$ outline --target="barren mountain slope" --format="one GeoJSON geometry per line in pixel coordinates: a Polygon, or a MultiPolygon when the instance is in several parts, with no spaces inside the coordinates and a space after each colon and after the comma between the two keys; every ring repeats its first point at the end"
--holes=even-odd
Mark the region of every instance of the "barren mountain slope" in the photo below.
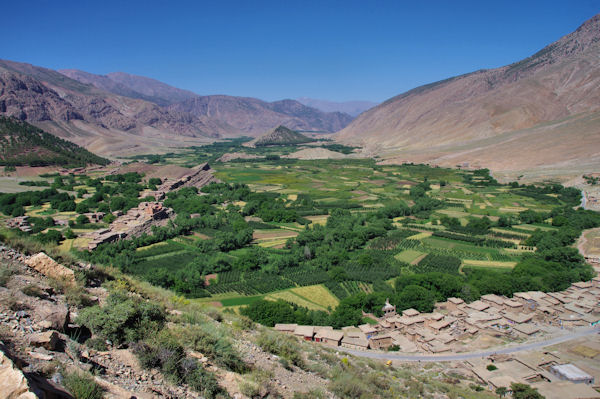
{"type": "Polygon", "coordinates": [[[191,114],[200,119],[215,124],[214,128],[220,135],[235,137],[245,134],[253,136],[257,136],[282,124],[298,130],[332,132],[338,131],[351,122],[352,116],[339,112],[324,112],[312,107],[306,106],[295,100],[286,100],[267,102],[252,98],[218,95],[198,96],[188,91],[179,89],[149,78],[118,72],[105,75],[98,75],[76,70],[60,70],[61,73],[82,83],[122,96],[150,101],[162,106],[168,106],[171,112],[191,114]]]}
{"type": "Polygon", "coordinates": [[[272,102],[267,102],[253,98],[237,97],[221,95],[212,95],[193,98],[170,106],[170,110],[187,112],[197,116],[205,116],[228,124],[248,135],[256,137],[280,125],[286,126],[293,130],[310,131],[335,132],[346,126],[353,119],[349,115],[337,112],[327,113],[305,106],[294,100],[284,100],[272,102]]]}
{"type": "Polygon", "coordinates": [[[335,136],[342,142],[365,144],[371,153],[381,155],[390,162],[410,161],[431,162],[450,166],[466,162],[501,170],[519,170],[542,167],[563,166],[593,159],[596,167],[600,165],[600,121],[595,113],[600,111],[600,16],[595,16],[575,31],[523,61],[493,70],[479,71],[417,88],[389,100],[379,106],[367,111],[335,136]]]}
{"type": "Polygon", "coordinates": [[[55,71],[30,65],[8,61],[0,61],[0,114],[16,117],[41,127],[54,134],[68,139],[80,145],[89,146],[91,142],[97,143],[94,148],[89,148],[102,154],[112,156],[123,153],[123,149],[148,148],[149,143],[157,144],[162,140],[171,145],[177,145],[189,141],[197,143],[205,142],[224,133],[229,135],[234,128],[205,117],[197,117],[187,113],[163,108],[151,102],[120,96],[71,79],[55,71]]]}
{"type": "Polygon", "coordinates": [[[151,78],[133,75],[122,72],[116,72],[105,75],[98,75],[79,70],[71,69],[58,70],[62,74],[82,83],[90,84],[105,91],[127,97],[141,99],[153,102],[159,105],[164,106],[191,98],[197,95],[189,91],[176,88],[151,78]]]}

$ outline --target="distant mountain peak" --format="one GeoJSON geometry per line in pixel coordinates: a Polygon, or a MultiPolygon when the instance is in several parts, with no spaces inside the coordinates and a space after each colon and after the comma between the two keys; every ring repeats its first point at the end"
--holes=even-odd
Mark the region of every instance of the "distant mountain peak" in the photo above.
{"type": "Polygon", "coordinates": [[[256,146],[285,145],[300,144],[315,141],[297,132],[282,125],[279,126],[273,129],[249,143],[249,145],[256,146]]]}
{"type": "Polygon", "coordinates": [[[307,97],[301,97],[296,100],[303,104],[320,110],[324,112],[339,112],[347,114],[353,117],[357,116],[363,112],[377,105],[378,103],[367,101],[355,101],[335,102],[326,100],[309,98],[307,97]]]}

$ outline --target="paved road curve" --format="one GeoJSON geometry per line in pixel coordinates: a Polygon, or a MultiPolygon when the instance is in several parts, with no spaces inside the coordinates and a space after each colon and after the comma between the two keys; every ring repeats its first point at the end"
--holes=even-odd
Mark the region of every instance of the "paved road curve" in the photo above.
{"type": "Polygon", "coordinates": [[[479,352],[475,352],[459,353],[447,355],[418,355],[402,354],[391,352],[365,351],[354,350],[340,347],[338,349],[356,356],[378,359],[411,362],[429,362],[452,361],[459,361],[490,356],[494,354],[508,354],[522,351],[533,350],[569,341],[593,334],[600,333],[600,328],[596,327],[591,327],[574,331],[564,335],[541,341],[528,343],[479,352]]]}

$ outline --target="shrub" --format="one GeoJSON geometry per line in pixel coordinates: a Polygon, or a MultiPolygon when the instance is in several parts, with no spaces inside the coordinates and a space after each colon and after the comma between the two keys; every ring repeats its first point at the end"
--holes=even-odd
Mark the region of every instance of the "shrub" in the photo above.
{"type": "Polygon", "coordinates": [[[104,339],[97,337],[93,337],[95,338],[89,338],[85,343],[86,346],[95,350],[100,351],[106,351],[107,347],[106,343],[104,339]]]}
{"type": "Polygon", "coordinates": [[[115,345],[137,341],[144,338],[148,334],[161,330],[165,321],[165,313],[164,309],[155,304],[145,301],[140,298],[130,296],[122,292],[114,292],[109,295],[105,307],[95,306],[81,310],[76,322],[89,328],[95,335],[109,340],[115,345]]]}
{"type": "Polygon", "coordinates": [[[69,372],[64,375],[63,384],[71,393],[75,399],[99,399],[103,398],[103,392],[101,387],[96,382],[93,377],[89,374],[81,372],[69,372]]]}
{"type": "Polygon", "coordinates": [[[133,345],[133,350],[143,368],[149,369],[154,368],[159,368],[166,377],[175,384],[186,383],[193,389],[207,398],[214,398],[222,392],[214,375],[203,369],[194,358],[186,357],[184,348],[170,332],[163,330],[158,336],[145,342],[137,343],[133,345]]]}
{"type": "Polygon", "coordinates": [[[490,364],[486,366],[486,368],[488,371],[492,371],[497,370],[497,367],[494,365],[492,364],[490,364]]]}
{"type": "Polygon", "coordinates": [[[42,289],[35,285],[29,285],[27,286],[22,288],[21,290],[25,295],[33,297],[42,298],[46,296],[45,292],[42,289]]]}
{"type": "Polygon", "coordinates": [[[215,362],[215,363],[232,371],[241,373],[247,371],[247,366],[220,329],[212,328],[210,324],[190,326],[184,329],[172,329],[172,333],[180,338],[178,339],[192,349],[200,352],[215,362]]]}
{"type": "Polygon", "coordinates": [[[41,243],[46,244],[58,244],[63,238],[62,234],[59,230],[49,229],[46,234],[42,233],[37,234],[37,238],[41,243]]]}
{"type": "Polygon", "coordinates": [[[305,367],[304,361],[301,354],[299,346],[295,339],[293,337],[267,332],[262,332],[257,338],[256,342],[263,350],[284,358],[301,368],[305,367]]]}
{"type": "Polygon", "coordinates": [[[322,390],[312,390],[308,392],[294,392],[294,394],[293,399],[323,399],[326,397],[322,390]]]}
{"type": "Polygon", "coordinates": [[[4,263],[0,265],[0,286],[4,287],[9,282],[10,278],[15,272],[14,268],[10,265],[4,263]]]}
{"type": "Polygon", "coordinates": [[[473,390],[477,392],[483,391],[485,389],[482,386],[477,384],[472,383],[468,385],[473,390]]]}
{"type": "Polygon", "coordinates": [[[333,380],[329,385],[329,389],[339,397],[342,398],[354,398],[359,399],[365,397],[369,397],[370,392],[368,388],[362,380],[358,378],[356,378],[351,374],[347,373],[343,373],[338,377],[333,380]]]}

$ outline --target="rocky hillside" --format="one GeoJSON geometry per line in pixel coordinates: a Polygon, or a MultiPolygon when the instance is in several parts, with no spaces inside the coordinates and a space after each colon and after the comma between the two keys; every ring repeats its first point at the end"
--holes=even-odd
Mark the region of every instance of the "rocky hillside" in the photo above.
{"type": "Polygon", "coordinates": [[[391,99],[361,115],[336,136],[342,142],[367,145],[373,154],[381,155],[390,162],[412,161],[428,162],[450,166],[466,163],[489,167],[495,170],[519,170],[535,168],[559,168],[566,169],[583,166],[593,169],[600,165],[600,86],[600,15],[586,22],[574,32],[553,43],[526,59],[501,68],[478,71],[416,88],[391,99]]]}
{"type": "Polygon", "coordinates": [[[93,154],[71,142],[61,139],[18,119],[0,116],[0,165],[23,166],[41,166],[54,165],[78,167],[90,164],[107,165],[109,161],[93,154]]]}
{"type": "Polygon", "coordinates": [[[303,135],[284,126],[278,126],[278,127],[248,143],[250,145],[257,147],[275,145],[287,145],[307,143],[313,141],[313,140],[303,135]]]}
{"type": "Polygon", "coordinates": [[[83,83],[90,84],[105,91],[127,97],[150,101],[162,106],[166,106],[171,104],[189,99],[198,96],[189,91],[176,88],[154,79],[141,76],[133,75],[122,72],[116,72],[105,75],[98,75],[79,70],[71,69],[57,70],[65,76],[83,83]]]}
{"type": "Polygon", "coordinates": [[[0,61],[0,114],[15,117],[33,124],[51,133],[70,140],[95,152],[112,156],[138,149],[151,151],[166,144],[188,141],[197,143],[206,142],[226,132],[221,125],[206,118],[198,117],[182,112],[166,109],[151,102],[116,95],[69,78],[55,71],[26,64],[9,61],[0,61]]]}

